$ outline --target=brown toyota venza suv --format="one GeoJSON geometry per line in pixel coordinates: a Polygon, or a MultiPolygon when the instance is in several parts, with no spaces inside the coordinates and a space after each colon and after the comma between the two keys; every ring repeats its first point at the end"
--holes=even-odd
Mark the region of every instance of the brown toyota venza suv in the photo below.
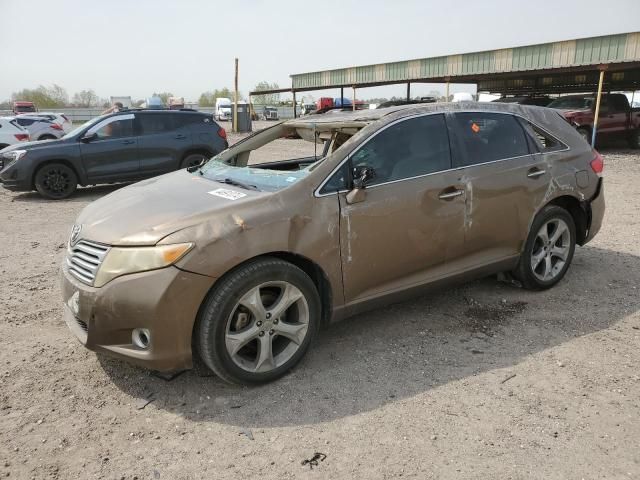
{"type": "Polygon", "coordinates": [[[214,372],[227,381],[254,385],[278,378],[300,361],[324,323],[416,295],[435,287],[507,271],[527,289],[546,289],[561,281],[571,262],[576,244],[584,245],[599,231],[604,213],[603,160],[555,110],[509,104],[445,103],[315,115],[283,122],[249,136],[202,165],[150,179],[121,189],[85,207],[72,229],[62,275],[64,317],[69,327],[87,348],[112,355],[161,372],[191,368],[196,355],[214,372]]]}

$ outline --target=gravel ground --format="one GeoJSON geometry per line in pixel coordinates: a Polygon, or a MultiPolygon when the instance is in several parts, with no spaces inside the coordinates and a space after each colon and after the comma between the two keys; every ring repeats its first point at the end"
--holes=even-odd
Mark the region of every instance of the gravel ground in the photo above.
{"type": "Polygon", "coordinates": [[[640,299],[637,292],[640,284],[640,155],[629,150],[605,149],[607,212],[603,229],[590,245],[578,249],[566,279],[549,292],[533,293],[487,279],[355,317],[326,329],[298,368],[278,382],[258,388],[233,387],[189,371],[168,382],[144,370],[85,351],[62,322],[58,276],[69,228],[82,207],[117,187],[86,188],[67,201],[49,202],[33,194],[13,194],[0,189],[0,347],[0,477],[32,479],[116,479],[287,478],[552,479],[640,478],[640,299]],[[318,451],[327,457],[316,466],[300,464],[318,451]]]}

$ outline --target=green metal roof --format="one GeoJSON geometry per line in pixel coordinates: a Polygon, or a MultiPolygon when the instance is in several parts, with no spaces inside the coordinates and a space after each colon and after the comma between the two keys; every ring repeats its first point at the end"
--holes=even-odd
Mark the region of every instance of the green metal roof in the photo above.
{"type": "Polygon", "coordinates": [[[359,87],[416,81],[450,82],[477,80],[505,73],[564,70],[591,67],[595,68],[602,64],[610,65],[631,62],[640,62],[640,32],[635,32],[511,48],[371,65],[344,68],[291,75],[293,91],[354,86],[359,87]]]}

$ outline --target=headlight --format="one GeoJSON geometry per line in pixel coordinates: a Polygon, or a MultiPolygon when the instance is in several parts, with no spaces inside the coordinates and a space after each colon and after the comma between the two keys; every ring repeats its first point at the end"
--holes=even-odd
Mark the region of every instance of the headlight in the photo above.
{"type": "Polygon", "coordinates": [[[180,243],[182,244],[161,245],[150,247],[112,247],[103,261],[95,277],[94,286],[100,287],[117,277],[128,274],[147,271],[162,268],[173,264],[182,258],[187,252],[193,248],[194,243],[180,243]]]}
{"type": "Polygon", "coordinates": [[[15,163],[27,153],[27,150],[13,150],[2,154],[2,156],[6,161],[4,162],[6,167],[7,167],[15,163]]]}

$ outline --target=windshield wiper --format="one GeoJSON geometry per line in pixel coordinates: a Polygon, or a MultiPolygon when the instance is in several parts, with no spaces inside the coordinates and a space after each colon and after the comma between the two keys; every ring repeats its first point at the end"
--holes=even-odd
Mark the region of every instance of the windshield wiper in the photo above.
{"type": "Polygon", "coordinates": [[[249,190],[254,190],[259,191],[258,187],[257,186],[244,183],[227,177],[228,178],[220,179],[213,179],[217,182],[224,183],[230,185],[236,186],[249,190]]]}

